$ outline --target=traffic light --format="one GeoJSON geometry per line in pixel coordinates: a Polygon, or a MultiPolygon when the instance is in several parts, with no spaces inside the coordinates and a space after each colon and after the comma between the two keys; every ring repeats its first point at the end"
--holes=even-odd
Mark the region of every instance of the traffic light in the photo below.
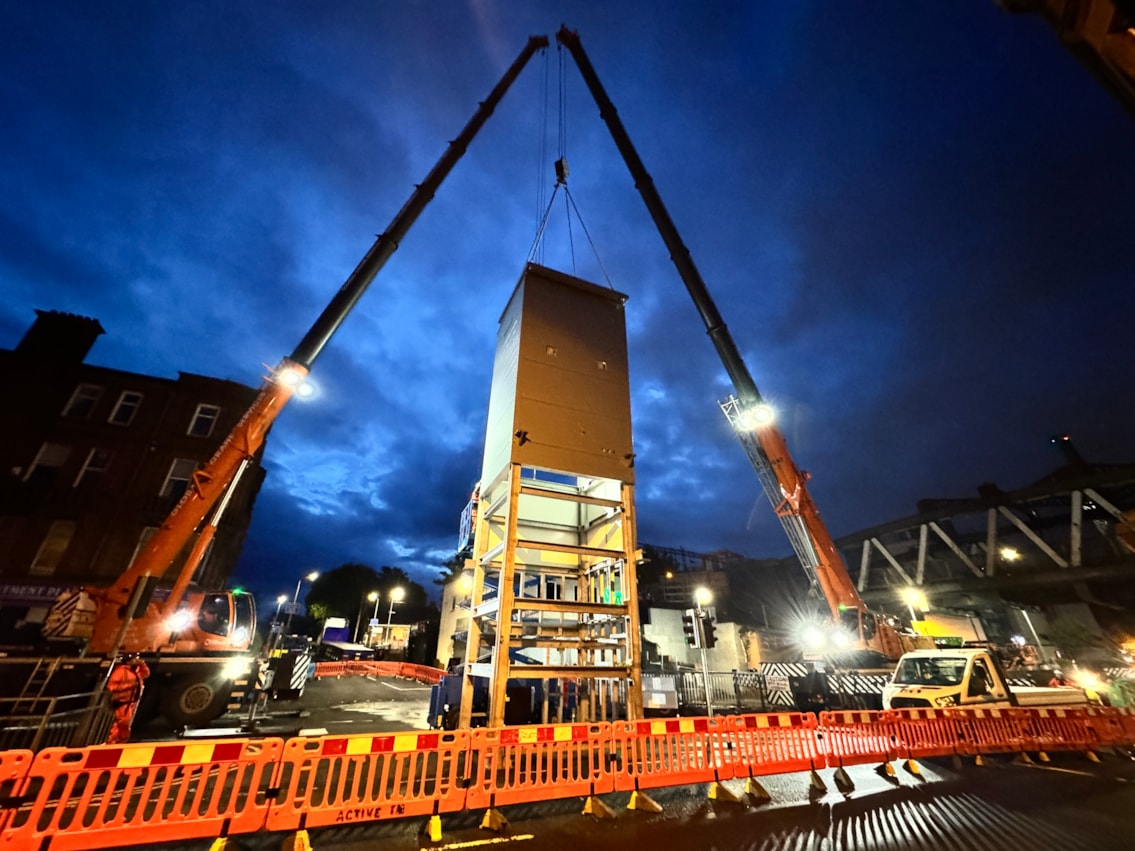
{"type": "Polygon", "coordinates": [[[706,614],[702,622],[704,634],[704,648],[711,649],[716,645],[715,629],[715,625],[712,618],[706,614]]]}
{"type": "Polygon", "coordinates": [[[696,648],[700,647],[698,625],[696,621],[697,615],[693,609],[686,609],[683,615],[683,630],[686,643],[688,647],[696,648]]]}

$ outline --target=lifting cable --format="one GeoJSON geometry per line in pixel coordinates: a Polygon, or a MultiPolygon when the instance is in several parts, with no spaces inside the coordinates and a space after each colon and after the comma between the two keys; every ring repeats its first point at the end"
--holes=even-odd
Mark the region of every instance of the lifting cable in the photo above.
{"type": "Polygon", "coordinates": [[[545,62],[544,99],[541,116],[537,202],[538,206],[538,221],[537,230],[527,258],[529,262],[542,262],[544,254],[544,237],[548,221],[559,189],[564,188],[565,214],[573,275],[577,272],[571,219],[574,212],[609,289],[614,287],[567,183],[569,171],[566,154],[567,140],[566,53],[561,46],[557,46],[559,62],[557,158],[555,162],[556,181],[551,196],[545,205],[545,173],[542,166],[545,161],[546,149],[548,102],[548,64],[545,62]]]}

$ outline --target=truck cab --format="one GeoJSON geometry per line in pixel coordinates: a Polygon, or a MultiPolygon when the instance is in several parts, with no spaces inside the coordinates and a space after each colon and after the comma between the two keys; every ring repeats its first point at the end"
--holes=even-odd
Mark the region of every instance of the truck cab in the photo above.
{"type": "Polygon", "coordinates": [[[1000,667],[987,649],[958,649],[946,650],[920,650],[904,654],[899,660],[889,683],[883,688],[883,709],[924,708],[1008,708],[1014,706],[1059,706],[1070,707],[1087,705],[1089,701],[1083,690],[1072,687],[1012,687],[1006,682],[1000,667]]]}

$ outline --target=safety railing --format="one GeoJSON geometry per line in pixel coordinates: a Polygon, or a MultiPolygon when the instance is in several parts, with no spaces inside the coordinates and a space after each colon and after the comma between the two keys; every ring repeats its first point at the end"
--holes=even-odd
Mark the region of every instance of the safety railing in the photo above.
{"type": "Polygon", "coordinates": [[[286,831],[406,817],[433,817],[462,810],[656,788],[737,779],[890,760],[1035,751],[1083,750],[1135,744],[1135,712],[1110,708],[1072,709],[936,709],[763,714],[588,724],[561,724],[454,731],[280,739],[212,740],[188,743],[103,745],[81,748],[12,749],[0,751],[0,848],[52,850],[93,849],[209,838],[268,830],[286,831]]]}
{"type": "Polygon", "coordinates": [[[0,751],[26,748],[34,752],[49,747],[79,747],[105,740],[113,720],[113,714],[104,700],[99,700],[92,692],[52,697],[24,698],[0,698],[0,751]]]}

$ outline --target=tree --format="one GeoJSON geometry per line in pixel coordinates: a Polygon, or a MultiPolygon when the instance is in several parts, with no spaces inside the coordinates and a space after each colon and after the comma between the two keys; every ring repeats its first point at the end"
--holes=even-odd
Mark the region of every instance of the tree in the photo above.
{"type": "Polygon", "coordinates": [[[341,617],[347,619],[355,629],[377,613],[377,617],[384,623],[390,616],[391,592],[396,588],[402,588],[402,600],[394,603],[393,622],[400,623],[414,622],[428,617],[429,610],[428,595],[424,587],[412,580],[404,570],[398,567],[384,566],[377,571],[368,565],[357,563],[347,563],[320,575],[312,584],[305,598],[305,604],[312,615],[317,608],[325,617],[341,617]],[[372,600],[369,596],[376,593],[378,597],[372,600]]]}

